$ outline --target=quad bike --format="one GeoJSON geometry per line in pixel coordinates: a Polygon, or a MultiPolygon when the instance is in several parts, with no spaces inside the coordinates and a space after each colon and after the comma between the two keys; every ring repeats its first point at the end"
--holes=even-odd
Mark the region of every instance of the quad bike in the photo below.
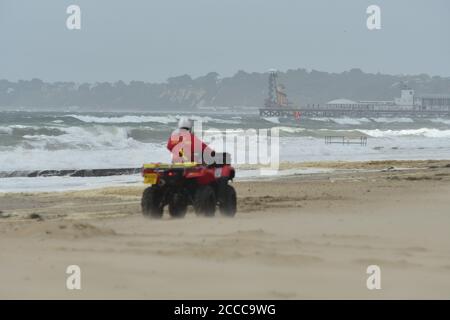
{"type": "Polygon", "coordinates": [[[191,162],[187,163],[167,164],[156,163],[144,164],[142,170],[142,174],[144,178],[144,183],[152,185],[144,191],[141,202],[143,215],[153,218],[161,218],[163,214],[163,209],[167,205],[170,216],[174,218],[181,218],[185,216],[189,205],[192,205],[197,215],[208,216],[215,216],[216,206],[218,206],[222,215],[232,217],[236,214],[237,205],[235,189],[229,183],[235,176],[235,170],[229,163],[229,154],[224,153],[224,164],[216,164],[208,165],[191,162]]]}

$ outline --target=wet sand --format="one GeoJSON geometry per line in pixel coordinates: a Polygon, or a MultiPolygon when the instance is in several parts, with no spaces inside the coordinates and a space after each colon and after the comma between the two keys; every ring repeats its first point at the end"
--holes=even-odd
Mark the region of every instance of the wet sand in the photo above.
{"type": "Polygon", "coordinates": [[[238,195],[238,215],[234,218],[200,218],[191,212],[182,220],[165,218],[159,221],[144,218],[140,212],[140,196],[145,186],[138,186],[67,192],[0,194],[0,298],[57,298],[70,299],[93,298],[173,299],[260,298],[288,299],[333,298],[389,299],[394,298],[450,298],[450,161],[384,161],[386,162],[283,164],[284,169],[303,167],[334,168],[336,172],[265,179],[257,181],[234,182],[238,195]],[[66,290],[66,266],[78,264],[82,272],[82,290],[66,290]],[[381,290],[368,290],[366,286],[366,267],[374,264],[381,268],[381,290]]]}

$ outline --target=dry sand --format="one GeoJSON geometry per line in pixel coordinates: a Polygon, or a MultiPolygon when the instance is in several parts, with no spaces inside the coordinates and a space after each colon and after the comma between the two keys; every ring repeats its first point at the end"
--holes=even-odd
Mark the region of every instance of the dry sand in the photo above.
{"type": "MultiPolygon", "coordinates": [[[[144,218],[140,212],[140,196],[144,187],[111,188],[85,191],[42,193],[0,194],[0,298],[62,298],[67,299],[94,298],[178,299],[255,298],[293,299],[316,298],[360,298],[364,299],[395,298],[450,298],[450,161],[397,162],[301,164],[301,166],[360,170],[290,177],[252,182],[234,182],[238,192],[238,215],[234,218],[200,218],[191,213],[181,220],[167,218],[157,221],[144,218]],[[82,290],[66,290],[66,267],[73,264],[80,265],[82,272],[82,290]],[[366,285],[366,267],[372,263],[381,267],[381,290],[367,290],[366,285]],[[391,167],[416,168],[408,170],[396,170],[391,167]],[[386,169],[374,173],[365,169],[386,169]]],[[[298,167],[298,164],[284,164],[286,168],[298,167]]]]}

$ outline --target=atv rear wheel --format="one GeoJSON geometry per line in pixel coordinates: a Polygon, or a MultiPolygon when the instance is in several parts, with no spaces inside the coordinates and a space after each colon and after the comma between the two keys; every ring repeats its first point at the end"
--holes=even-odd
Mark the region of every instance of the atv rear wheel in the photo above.
{"type": "Polygon", "coordinates": [[[216,202],[217,202],[214,190],[211,186],[207,185],[203,186],[199,186],[195,194],[194,207],[196,214],[206,216],[214,216],[216,208],[216,202]]]}
{"type": "Polygon", "coordinates": [[[172,197],[169,202],[168,209],[169,207],[169,214],[174,218],[183,218],[187,212],[187,208],[188,204],[186,198],[182,195],[178,193],[174,193],[172,197]]]}
{"type": "Polygon", "coordinates": [[[160,187],[156,186],[151,186],[144,190],[141,202],[142,211],[143,215],[148,217],[157,219],[162,217],[163,213],[163,191],[160,187]]]}
{"type": "Polygon", "coordinates": [[[237,209],[237,205],[236,192],[234,188],[230,185],[226,184],[220,189],[219,194],[219,208],[222,215],[230,217],[234,217],[236,213],[237,209]]]}

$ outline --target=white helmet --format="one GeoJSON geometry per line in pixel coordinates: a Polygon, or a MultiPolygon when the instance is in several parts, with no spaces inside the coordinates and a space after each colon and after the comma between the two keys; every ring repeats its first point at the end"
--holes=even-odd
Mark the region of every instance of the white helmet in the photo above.
{"type": "Polygon", "coordinates": [[[193,125],[191,120],[185,117],[181,117],[179,120],[178,124],[178,128],[181,129],[185,129],[190,131],[192,129],[192,125],[193,125]]]}

